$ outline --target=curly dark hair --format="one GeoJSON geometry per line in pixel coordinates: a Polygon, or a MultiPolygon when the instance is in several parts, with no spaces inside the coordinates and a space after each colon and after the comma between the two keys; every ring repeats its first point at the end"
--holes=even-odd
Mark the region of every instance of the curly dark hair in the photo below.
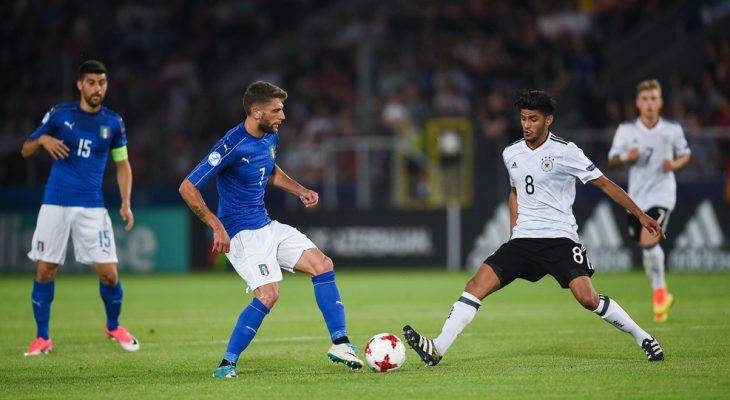
{"type": "Polygon", "coordinates": [[[546,92],[539,90],[525,90],[519,94],[519,96],[514,103],[515,108],[519,110],[527,109],[540,111],[547,115],[554,115],[557,107],[555,99],[546,92]]]}

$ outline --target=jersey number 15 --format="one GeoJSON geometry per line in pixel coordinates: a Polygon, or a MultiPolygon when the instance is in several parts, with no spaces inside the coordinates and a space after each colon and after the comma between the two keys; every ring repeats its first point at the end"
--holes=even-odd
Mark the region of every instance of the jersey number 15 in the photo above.
{"type": "Polygon", "coordinates": [[[88,139],[80,139],[79,142],[78,150],[77,151],[77,155],[84,158],[88,158],[90,154],[92,141],[88,139]]]}

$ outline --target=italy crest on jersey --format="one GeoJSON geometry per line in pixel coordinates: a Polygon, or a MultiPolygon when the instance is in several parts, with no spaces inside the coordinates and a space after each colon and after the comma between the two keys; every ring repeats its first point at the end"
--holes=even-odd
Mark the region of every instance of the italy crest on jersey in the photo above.
{"type": "Polygon", "coordinates": [[[275,159],[275,153],[276,155],[275,146],[274,147],[273,145],[269,147],[269,153],[272,159],[275,159]]]}
{"type": "Polygon", "coordinates": [[[553,169],[554,163],[554,158],[550,156],[547,156],[542,158],[541,163],[541,169],[545,172],[549,172],[553,169]]]}
{"type": "Polygon", "coordinates": [[[100,138],[104,140],[109,139],[110,135],[110,128],[109,126],[101,125],[100,128],[99,134],[100,138]]]}

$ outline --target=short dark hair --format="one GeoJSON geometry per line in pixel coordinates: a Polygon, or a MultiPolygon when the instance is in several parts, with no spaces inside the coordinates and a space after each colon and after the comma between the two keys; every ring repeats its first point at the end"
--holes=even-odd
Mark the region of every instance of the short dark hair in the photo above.
{"type": "Polygon", "coordinates": [[[248,115],[250,114],[251,108],[254,104],[267,102],[274,98],[278,98],[284,101],[288,96],[287,92],[277,86],[267,82],[261,81],[257,81],[250,84],[246,89],[243,98],[243,104],[244,112],[248,115]]]}
{"type": "Polygon", "coordinates": [[[101,61],[95,60],[87,60],[81,64],[78,68],[77,73],[77,79],[82,80],[85,74],[93,73],[94,74],[107,74],[107,69],[105,65],[101,61]]]}
{"type": "Polygon", "coordinates": [[[536,90],[526,90],[522,92],[514,103],[515,108],[519,110],[527,109],[540,111],[547,115],[554,115],[557,106],[554,98],[544,91],[536,90]]]}

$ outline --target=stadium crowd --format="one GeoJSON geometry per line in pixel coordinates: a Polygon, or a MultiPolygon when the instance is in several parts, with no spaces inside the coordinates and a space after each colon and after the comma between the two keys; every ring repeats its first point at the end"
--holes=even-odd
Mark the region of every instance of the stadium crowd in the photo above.
{"type": "MultiPolygon", "coordinates": [[[[0,186],[43,185],[42,179],[29,179],[18,149],[46,111],[56,102],[75,99],[74,68],[85,58],[101,58],[111,70],[107,104],[125,117],[136,186],[176,185],[216,139],[242,118],[240,100],[245,84],[256,79],[270,80],[289,91],[280,161],[306,184],[320,185],[325,168],[337,161],[341,179],[350,179],[355,173],[354,159],[346,154],[332,161],[322,155],[322,143],[329,138],[392,134],[403,126],[418,126],[432,116],[463,116],[473,119],[479,139],[506,141],[521,134],[510,103],[517,89],[528,87],[544,88],[555,94],[560,104],[559,128],[609,130],[635,114],[632,89],[615,96],[607,50],[613,42],[674,3],[654,1],[537,1],[475,0],[455,2],[397,1],[386,7],[368,7],[357,1],[352,6],[313,0],[275,2],[227,0],[210,5],[202,1],[163,2],[107,1],[89,6],[82,2],[18,2],[1,6],[11,18],[0,30],[5,40],[0,59],[0,87],[4,94],[0,109],[0,186]],[[370,95],[364,102],[361,97],[363,70],[369,74],[365,81],[370,95]]],[[[681,121],[691,139],[698,127],[730,126],[730,40],[712,37],[705,43],[706,62],[698,75],[672,74],[665,84],[665,116],[681,121]]],[[[720,144],[706,143],[697,150],[717,169],[730,169],[728,140],[720,144]]],[[[679,22],[688,33],[714,21],[698,5],[679,22]]]]}

